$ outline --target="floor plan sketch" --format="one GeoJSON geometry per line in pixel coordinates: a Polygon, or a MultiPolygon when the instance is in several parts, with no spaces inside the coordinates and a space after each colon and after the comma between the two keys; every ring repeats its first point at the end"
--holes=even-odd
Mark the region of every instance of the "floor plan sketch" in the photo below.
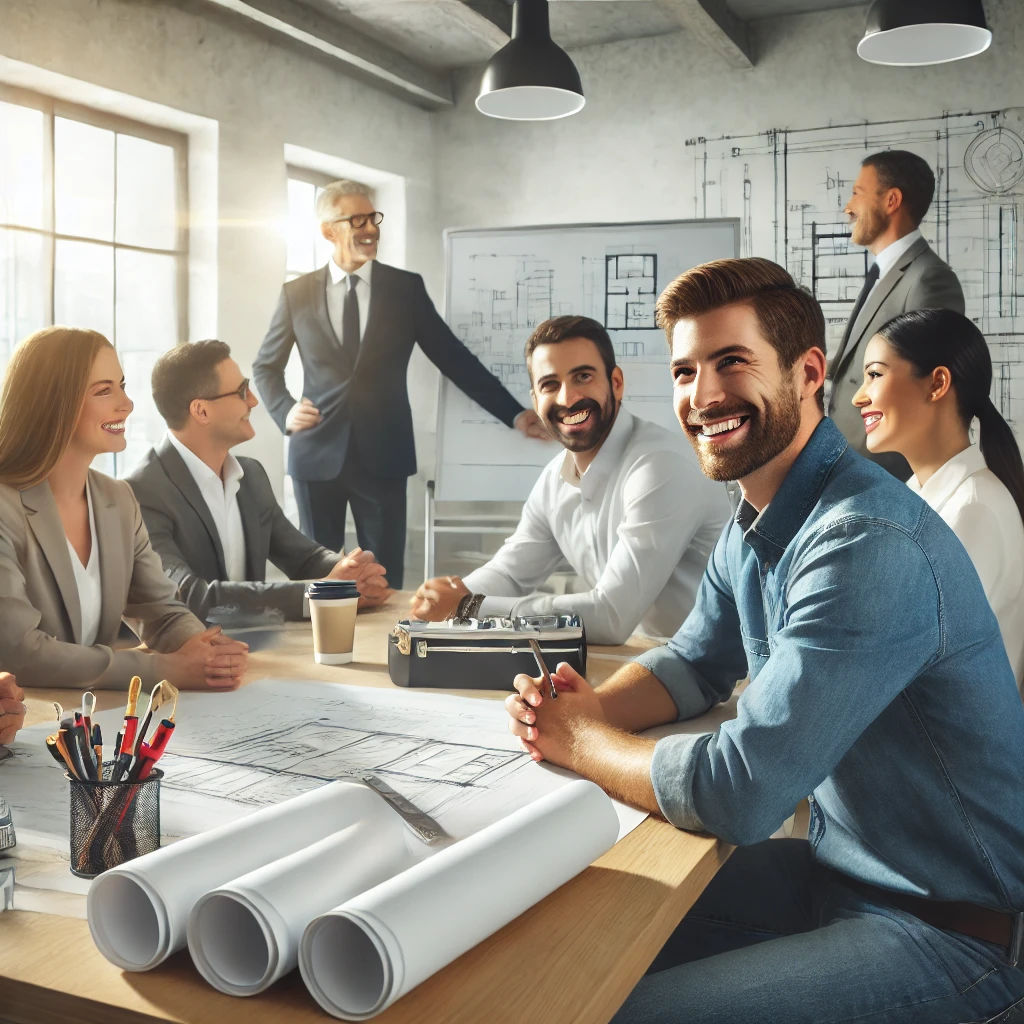
{"type": "MultiPolygon", "coordinates": [[[[606,325],[626,377],[626,405],[643,417],[675,428],[665,337],[654,322],[657,296],[673,276],[700,262],[738,253],[736,218],[611,225],[563,225],[548,227],[453,231],[446,234],[448,257],[446,318],[455,333],[523,404],[529,404],[529,380],[523,355],[524,343],[538,323],[554,316],[580,313],[606,325]]],[[[542,465],[559,449],[511,434],[445,379],[439,404],[437,488],[438,500],[524,500],[542,465]]]]}
{"type": "Polygon", "coordinates": [[[802,129],[771,129],[753,136],[688,139],[686,181],[692,184],[692,216],[741,218],[741,255],[763,255],[782,264],[820,300],[826,315],[830,351],[840,339],[869,262],[867,251],[851,244],[844,207],[863,156],[888,148],[908,149],[926,158],[936,174],[936,196],[921,229],[931,245],[955,270],[964,289],[967,313],[988,338],[994,366],[993,399],[1021,439],[1024,423],[1024,107],[983,113],[946,113],[932,117],[802,129]]]}
{"type": "MultiPolygon", "coordinates": [[[[262,680],[237,693],[182,693],[177,704],[177,725],[170,748],[159,764],[164,772],[161,797],[162,830],[165,836],[185,836],[339,779],[374,774],[461,839],[565,783],[563,776],[535,765],[507,731],[502,701],[289,680],[262,680]]],[[[18,824],[19,844],[39,835],[67,851],[68,782],[46,751],[42,739],[48,727],[40,726],[19,733],[19,742],[38,735],[38,742],[20,742],[13,763],[4,766],[4,791],[18,824]]],[[[113,709],[94,716],[105,734],[115,735],[122,711],[113,709]]]]}
{"type": "MultiPolygon", "coordinates": [[[[657,297],[657,253],[637,253],[626,255],[610,255],[605,258],[606,269],[605,308],[604,325],[610,331],[622,331],[631,329],[648,330],[658,330],[655,320],[655,308],[657,297]]],[[[638,346],[635,350],[623,348],[618,354],[620,358],[635,358],[634,351],[639,352],[638,342],[624,342],[623,346],[638,346]]]]}

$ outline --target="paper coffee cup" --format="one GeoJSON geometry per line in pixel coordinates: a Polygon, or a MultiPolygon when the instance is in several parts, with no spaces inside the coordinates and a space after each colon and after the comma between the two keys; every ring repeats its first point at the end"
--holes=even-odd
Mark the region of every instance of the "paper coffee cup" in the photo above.
{"type": "Polygon", "coordinates": [[[356,582],[349,580],[323,580],[309,584],[307,591],[313,636],[314,658],[317,663],[332,665],[346,664],[353,660],[354,631],[359,597],[356,582]]]}

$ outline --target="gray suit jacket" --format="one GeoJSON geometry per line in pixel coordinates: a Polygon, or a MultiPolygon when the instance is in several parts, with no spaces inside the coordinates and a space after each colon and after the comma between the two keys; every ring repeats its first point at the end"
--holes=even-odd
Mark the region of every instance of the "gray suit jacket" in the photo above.
{"type": "Polygon", "coordinates": [[[892,268],[878,281],[861,310],[855,323],[848,323],[842,342],[830,366],[828,374],[832,387],[828,411],[853,448],[880,464],[904,481],[910,477],[911,471],[903,456],[896,453],[871,454],[866,448],[866,436],[859,410],[852,405],[852,399],[862,383],[864,349],[870,339],[887,321],[904,312],[928,308],[948,308],[963,314],[965,307],[963,292],[956,275],[921,238],[915,242],[892,268]]]}
{"type": "Polygon", "coordinates": [[[155,652],[172,652],[204,626],[174,597],[174,588],[163,573],[158,556],[153,551],[136,501],[128,485],[91,470],[88,476],[101,564],[102,607],[96,645],[81,646],[81,606],[65,532],[48,482],[22,490],[0,484],[0,666],[16,674],[19,684],[29,687],[126,688],[133,674],[141,676],[147,688],[168,674],[159,655],[134,649],[113,651],[123,617],[155,652]]]}
{"type": "Polygon", "coordinates": [[[289,522],[277,502],[265,470],[256,459],[239,458],[244,471],[237,496],[246,548],[246,581],[228,581],[222,542],[207,505],[185,462],[168,439],[149,451],[138,467],[127,478],[135,492],[154,547],[163,562],[164,570],[178,588],[178,595],[196,615],[205,619],[214,606],[233,606],[245,612],[259,612],[267,608],[280,609],[287,619],[302,619],[304,582],[264,582],[268,558],[292,580],[302,581],[326,576],[340,556],[305,536],[289,522]]]}

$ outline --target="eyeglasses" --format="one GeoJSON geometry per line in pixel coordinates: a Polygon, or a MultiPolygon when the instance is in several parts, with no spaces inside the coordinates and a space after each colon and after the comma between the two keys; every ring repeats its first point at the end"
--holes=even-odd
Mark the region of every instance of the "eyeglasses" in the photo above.
{"type": "Polygon", "coordinates": [[[379,211],[375,211],[367,214],[356,214],[335,218],[329,222],[333,223],[348,222],[353,229],[358,230],[366,226],[368,222],[374,225],[380,225],[384,217],[383,213],[379,211]]]}
{"type": "Polygon", "coordinates": [[[250,389],[250,380],[245,377],[237,389],[218,395],[205,397],[204,400],[211,401],[233,396],[240,398],[243,401],[247,401],[252,393],[250,389]]]}

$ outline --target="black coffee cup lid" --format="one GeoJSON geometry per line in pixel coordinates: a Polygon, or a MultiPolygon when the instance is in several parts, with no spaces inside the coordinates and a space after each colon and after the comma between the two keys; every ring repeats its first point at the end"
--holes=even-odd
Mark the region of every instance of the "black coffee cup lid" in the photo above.
{"type": "Polygon", "coordinates": [[[358,597],[359,593],[356,581],[352,580],[335,580],[321,580],[312,582],[307,586],[306,593],[310,598],[323,599],[340,599],[358,597]]]}

